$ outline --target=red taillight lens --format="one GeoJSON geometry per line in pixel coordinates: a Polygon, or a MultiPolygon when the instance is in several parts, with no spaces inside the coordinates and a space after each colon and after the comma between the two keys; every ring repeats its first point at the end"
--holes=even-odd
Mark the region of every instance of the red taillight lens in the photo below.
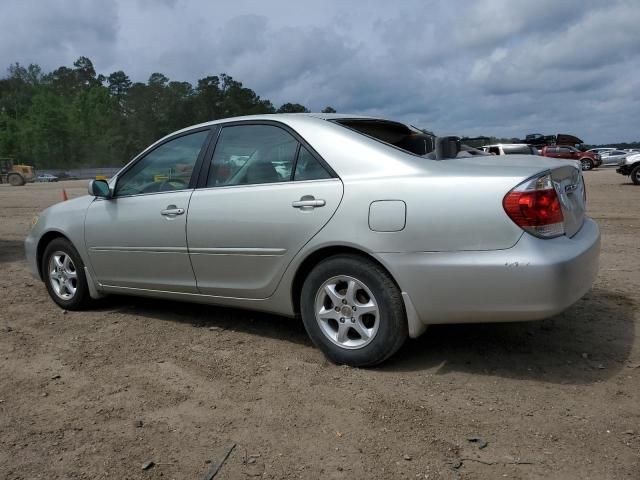
{"type": "Polygon", "coordinates": [[[551,238],[564,234],[563,214],[559,199],[549,174],[545,174],[519,185],[508,193],[503,200],[503,206],[508,216],[519,226],[530,233],[540,237],[551,238]]]}

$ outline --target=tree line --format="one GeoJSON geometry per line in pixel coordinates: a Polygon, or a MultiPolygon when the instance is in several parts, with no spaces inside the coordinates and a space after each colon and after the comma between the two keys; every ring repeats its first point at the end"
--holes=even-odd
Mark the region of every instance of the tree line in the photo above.
{"type": "MultiPolygon", "coordinates": [[[[0,79],[0,157],[12,157],[16,163],[32,164],[38,168],[58,168],[63,169],[88,166],[120,166],[157,139],[171,132],[197,123],[234,116],[254,114],[308,112],[306,107],[297,103],[286,103],[277,108],[268,100],[262,98],[251,89],[224,73],[199,79],[195,85],[188,82],[173,81],[161,73],[152,73],[146,83],[134,82],[121,70],[106,76],[97,73],[90,58],[80,57],[73,64],[73,68],[62,66],[49,73],[44,73],[40,66],[32,64],[26,67],[16,63],[9,67],[6,77],[0,79]]],[[[323,112],[336,112],[332,107],[326,107],[323,112]]]]}

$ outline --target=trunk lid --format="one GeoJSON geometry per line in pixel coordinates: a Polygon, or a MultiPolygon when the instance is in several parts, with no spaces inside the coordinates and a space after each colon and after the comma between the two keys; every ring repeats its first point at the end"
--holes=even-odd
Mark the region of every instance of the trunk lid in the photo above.
{"type": "Polygon", "coordinates": [[[491,155],[443,160],[450,165],[456,164],[468,173],[481,174],[497,174],[522,178],[522,181],[546,171],[550,172],[562,209],[565,234],[569,237],[573,236],[581,229],[585,216],[585,187],[579,162],[570,160],[562,160],[546,157],[526,155],[508,155],[504,156],[491,155]]]}

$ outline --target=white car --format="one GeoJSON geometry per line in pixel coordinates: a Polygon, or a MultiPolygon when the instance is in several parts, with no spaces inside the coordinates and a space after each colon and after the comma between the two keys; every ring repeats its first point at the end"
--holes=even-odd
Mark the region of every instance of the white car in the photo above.
{"type": "Polygon", "coordinates": [[[497,155],[512,155],[516,154],[523,155],[521,154],[530,155],[539,155],[539,152],[536,147],[528,144],[495,144],[493,145],[487,145],[480,148],[482,150],[487,153],[497,155]]]}
{"type": "Polygon", "coordinates": [[[51,174],[45,173],[37,176],[36,180],[38,181],[36,182],[57,182],[59,179],[55,176],[51,174]]]}

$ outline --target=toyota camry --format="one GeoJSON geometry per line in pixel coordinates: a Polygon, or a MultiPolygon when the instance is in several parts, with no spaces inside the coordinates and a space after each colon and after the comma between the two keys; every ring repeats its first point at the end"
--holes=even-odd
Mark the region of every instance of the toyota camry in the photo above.
{"type": "Polygon", "coordinates": [[[90,307],[91,301],[108,294],[140,295],[258,310],[301,318],[312,341],[334,362],[358,366],[376,365],[394,354],[408,337],[418,337],[431,324],[536,320],[552,316],[568,308],[589,290],[598,270],[600,234],[597,224],[585,215],[585,187],[579,163],[526,155],[497,157],[463,146],[456,137],[434,137],[408,125],[383,119],[334,114],[281,114],[232,118],[204,123],[171,134],[148,147],[108,181],[91,180],[88,195],[51,206],[36,217],[24,245],[33,274],[43,281],[53,301],[66,310],[90,307]]]}

